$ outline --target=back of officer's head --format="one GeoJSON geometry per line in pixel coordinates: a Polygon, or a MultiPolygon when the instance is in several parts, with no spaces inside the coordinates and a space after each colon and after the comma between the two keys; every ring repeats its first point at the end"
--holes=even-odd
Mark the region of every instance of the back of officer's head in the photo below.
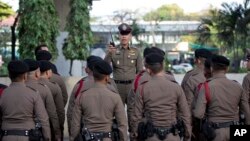
{"type": "Polygon", "coordinates": [[[102,61],[104,60],[100,57],[91,55],[91,57],[90,55],[87,59],[87,67],[86,71],[88,74],[90,70],[91,71],[93,72],[94,66],[97,62],[102,61]]]}
{"type": "Polygon", "coordinates": [[[23,62],[23,61],[16,60],[14,61],[9,62],[8,67],[9,76],[12,82],[16,82],[25,81],[26,77],[26,75],[29,69],[28,65],[23,62]]]}
{"type": "Polygon", "coordinates": [[[41,76],[46,76],[46,78],[50,78],[52,75],[52,69],[51,71],[52,67],[52,63],[48,61],[44,60],[40,60],[42,61],[39,61],[39,65],[41,74],[41,76]]]}
{"type": "Polygon", "coordinates": [[[35,49],[35,56],[38,52],[39,51],[44,50],[49,51],[48,46],[45,44],[42,44],[38,45],[35,49]]]}
{"type": "Polygon", "coordinates": [[[210,59],[206,59],[204,65],[204,75],[206,78],[207,79],[211,77],[212,76],[211,67],[211,57],[210,59]]]}
{"type": "Polygon", "coordinates": [[[230,59],[229,61],[226,57],[219,55],[213,55],[211,60],[212,62],[211,61],[212,70],[213,72],[218,71],[227,71],[228,68],[230,64],[230,59]]]}
{"type": "Polygon", "coordinates": [[[24,59],[26,60],[22,60],[29,66],[28,76],[34,76],[38,78],[39,76],[40,78],[40,75],[39,62],[35,60],[31,59],[24,59]]]}
{"type": "Polygon", "coordinates": [[[204,64],[206,59],[211,58],[212,54],[209,50],[203,48],[201,49],[196,49],[195,52],[195,59],[196,63],[200,64],[204,64]]]}
{"type": "Polygon", "coordinates": [[[109,76],[112,72],[112,68],[111,68],[110,64],[103,60],[102,61],[96,62],[93,69],[93,75],[95,80],[97,81],[101,81],[109,78],[109,76]]]}
{"type": "Polygon", "coordinates": [[[162,71],[163,69],[163,65],[164,57],[161,55],[157,53],[152,53],[148,55],[147,55],[145,59],[145,62],[147,67],[152,73],[156,74],[162,71]]]}

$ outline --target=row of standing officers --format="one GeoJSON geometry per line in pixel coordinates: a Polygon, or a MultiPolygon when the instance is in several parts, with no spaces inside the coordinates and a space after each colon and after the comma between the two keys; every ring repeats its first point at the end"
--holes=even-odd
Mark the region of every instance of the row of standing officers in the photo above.
{"type": "MultiPolygon", "coordinates": [[[[142,58],[138,50],[130,46],[129,42],[131,38],[131,27],[124,23],[119,26],[120,45],[116,46],[112,44],[108,47],[107,54],[104,60],[95,56],[88,57],[86,71],[88,75],[80,80],[75,86],[70,96],[67,113],[68,128],[71,141],[78,140],[102,140],[106,141],[113,140],[128,141],[139,140],[155,141],[162,140],[166,141],[179,140],[182,138],[185,140],[203,140],[207,139],[219,141],[224,140],[229,140],[229,129],[230,125],[236,125],[240,124],[240,117],[245,117],[243,123],[250,124],[249,98],[249,75],[244,78],[243,84],[244,90],[239,83],[228,79],[225,76],[230,62],[226,57],[218,55],[212,55],[207,49],[197,49],[195,52],[195,61],[196,65],[195,69],[187,73],[182,82],[181,86],[177,83],[171,73],[164,71],[164,52],[158,48],[154,47],[145,49],[142,58]],[[126,115],[124,105],[127,104],[127,117],[126,115]],[[113,80],[109,77],[113,71],[113,80]],[[203,134],[199,133],[202,129],[203,134]],[[112,63],[112,69],[109,63],[112,63]]],[[[68,99],[67,92],[61,92],[67,89],[61,78],[57,73],[56,67],[50,62],[51,56],[48,51],[40,46],[40,51],[37,51],[36,55],[39,62],[31,59],[27,59],[23,61],[13,61],[8,64],[9,76],[12,82],[9,87],[2,92],[0,100],[2,140],[38,140],[42,137],[45,140],[63,140],[63,127],[65,114],[64,107],[68,99]]],[[[247,56],[249,66],[250,55],[247,56]]]]}

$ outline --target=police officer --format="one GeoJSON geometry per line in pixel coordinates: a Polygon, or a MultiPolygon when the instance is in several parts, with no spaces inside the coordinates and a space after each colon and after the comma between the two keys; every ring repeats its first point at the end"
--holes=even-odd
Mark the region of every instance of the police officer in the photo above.
{"type": "Polygon", "coordinates": [[[214,55],[212,58],[212,77],[208,80],[208,84],[207,89],[204,85],[201,89],[198,95],[198,100],[197,100],[195,108],[193,112],[194,117],[201,119],[205,117],[205,113],[208,121],[214,132],[210,132],[207,137],[215,141],[229,141],[230,137],[229,133],[229,129],[230,125],[237,125],[239,121],[239,110],[244,114],[246,118],[245,123],[250,125],[250,114],[248,102],[246,95],[243,90],[239,83],[231,80],[227,79],[225,75],[228,69],[230,62],[226,57],[218,55],[214,55]]]}
{"type": "MultiPolygon", "coordinates": [[[[112,68],[106,61],[100,61],[95,64],[93,72],[95,82],[93,87],[89,89],[84,91],[77,97],[75,106],[74,107],[72,120],[71,125],[71,132],[70,141],[73,141],[80,132],[81,124],[82,122],[83,126],[84,133],[89,133],[90,137],[94,137],[94,140],[98,140],[111,141],[112,135],[112,121],[115,116],[116,121],[117,119],[119,133],[120,137],[120,141],[127,141],[127,123],[124,106],[119,95],[118,95],[107,88],[107,84],[109,79],[109,76],[112,72],[112,68]]],[[[83,135],[86,136],[86,134],[83,135]]]]}
{"type": "MultiPolygon", "coordinates": [[[[85,90],[88,89],[94,85],[93,70],[95,63],[100,62],[98,61],[103,61],[103,59],[97,56],[94,56],[92,55],[87,58],[87,64],[85,70],[85,71],[88,75],[77,82],[73,89],[71,94],[67,111],[67,118],[69,133],[70,134],[70,125],[72,118],[72,112],[75,104],[75,100],[80,93],[85,90]]],[[[107,85],[109,89],[118,93],[118,91],[115,83],[113,79],[109,79],[109,80],[107,85]]]]}
{"type": "Polygon", "coordinates": [[[211,57],[211,52],[206,49],[199,49],[195,50],[195,65],[196,65],[194,69],[188,72],[187,72],[182,81],[181,85],[185,93],[190,109],[191,111],[191,104],[192,104],[195,91],[198,85],[198,84],[202,83],[206,81],[206,79],[204,75],[204,64],[206,59],[211,57]]]}
{"type": "Polygon", "coordinates": [[[177,134],[175,126],[177,122],[177,113],[183,121],[186,129],[185,135],[185,139],[189,139],[191,137],[190,126],[190,114],[185,96],[180,86],[176,83],[169,80],[165,77],[165,73],[163,69],[163,64],[164,56],[154,53],[147,55],[145,60],[147,68],[151,77],[151,79],[141,84],[138,88],[136,92],[135,103],[135,108],[133,116],[133,121],[135,126],[133,131],[139,131],[134,133],[135,137],[139,138],[140,141],[142,135],[146,141],[154,140],[155,141],[162,140],[162,141],[180,140],[180,138],[177,134]],[[139,126],[143,117],[147,121],[145,126],[139,126]],[[146,133],[144,132],[141,134],[142,129],[146,131],[146,133]]]}
{"type": "Polygon", "coordinates": [[[33,137],[31,129],[35,129],[34,115],[39,120],[42,126],[42,132],[43,136],[46,141],[50,141],[50,130],[49,119],[42,100],[40,96],[37,91],[31,88],[26,86],[24,82],[27,78],[28,66],[24,62],[20,61],[11,61],[8,65],[9,76],[11,80],[11,83],[9,87],[5,89],[1,97],[0,101],[0,105],[2,125],[1,127],[2,131],[2,141],[29,141],[29,138],[33,137]]]}
{"type": "Polygon", "coordinates": [[[25,59],[24,61],[29,67],[29,69],[26,82],[25,82],[27,86],[34,89],[38,91],[42,99],[49,117],[51,128],[52,134],[51,134],[53,141],[56,140],[56,141],[61,140],[61,134],[58,117],[56,110],[56,108],[52,94],[48,86],[39,82],[38,81],[40,77],[40,73],[39,62],[31,59],[25,59]]]}
{"type": "MultiPolygon", "coordinates": [[[[147,81],[150,80],[151,76],[150,75],[146,69],[147,69],[145,65],[145,70],[143,70],[137,74],[132,84],[132,87],[128,95],[127,102],[127,112],[128,118],[129,132],[132,133],[134,132],[130,130],[134,129],[131,127],[135,125],[132,125],[133,122],[131,122],[132,120],[132,115],[134,112],[134,103],[135,93],[138,87],[138,86],[147,81]]],[[[145,57],[151,53],[157,53],[163,56],[163,57],[165,56],[165,52],[162,50],[156,47],[153,47],[149,48],[145,48],[143,54],[144,59],[145,61],[145,57]]],[[[175,80],[174,76],[166,72],[165,77],[166,75],[166,78],[172,81],[176,81],[175,80]]],[[[130,136],[130,140],[137,140],[134,137],[130,136]]]]}
{"type": "MultiPolygon", "coordinates": [[[[248,100],[250,97],[250,73],[249,73],[244,77],[243,81],[242,86],[245,91],[246,95],[247,93],[248,100]]],[[[246,58],[247,64],[247,69],[250,70],[250,54],[248,54],[246,58]]],[[[249,105],[250,107],[250,102],[249,105]]]]}
{"type": "MultiPolygon", "coordinates": [[[[64,105],[65,107],[68,99],[68,93],[66,87],[66,85],[63,79],[57,72],[56,66],[55,65],[51,63],[52,71],[53,72],[51,77],[50,78],[50,82],[55,83],[57,83],[59,86],[62,92],[62,94],[64,102],[64,105]]],[[[45,60],[50,61],[52,57],[52,56],[48,51],[44,50],[41,50],[36,53],[36,58],[39,62],[41,60],[45,60]]]]}
{"type": "Polygon", "coordinates": [[[52,71],[51,68],[52,66],[50,62],[49,61],[41,60],[43,61],[39,61],[39,68],[40,66],[41,75],[39,81],[41,83],[48,86],[52,94],[56,108],[57,113],[59,121],[60,128],[61,132],[61,136],[63,139],[63,131],[64,127],[65,115],[64,105],[63,98],[62,96],[60,86],[59,88],[58,84],[50,82],[49,80],[52,75],[52,71]]]}
{"type": "Polygon", "coordinates": [[[112,62],[113,70],[113,77],[117,86],[120,95],[124,104],[126,101],[127,96],[131,88],[132,83],[134,78],[136,74],[142,70],[142,58],[138,49],[130,46],[129,43],[132,37],[131,33],[132,29],[128,24],[124,23],[118,26],[119,32],[120,45],[116,46],[112,44],[109,45],[107,54],[106,55],[104,60],[108,62],[108,63],[112,62]]]}

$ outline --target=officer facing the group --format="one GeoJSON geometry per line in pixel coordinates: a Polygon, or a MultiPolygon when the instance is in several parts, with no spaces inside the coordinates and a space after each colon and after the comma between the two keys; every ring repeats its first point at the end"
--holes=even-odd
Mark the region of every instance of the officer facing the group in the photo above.
{"type": "Polygon", "coordinates": [[[202,86],[200,91],[198,97],[195,108],[193,112],[194,117],[201,119],[205,117],[205,114],[207,119],[210,126],[206,126],[210,128],[203,129],[208,132],[207,136],[204,131],[206,137],[214,141],[229,141],[230,137],[229,133],[230,133],[229,129],[230,125],[235,125],[239,124],[239,110],[245,115],[245,122],[247,125],[250,124],[250,114],[247,96],[244,92],[241,86],[238,82],[227,79],[225,75],[228,69],[230,62],[226,57],[218,55],[214,55],[212,58],[212,76],[208,81],[208,87],[202,86]]]}
{"type": "Polygon", "coordinates": [[[165,77],[165,73],[163,69],[163,63],[164,57],[155,53],[147,55],[145,60],[147,69],[149,73],[152,78],[139,86],[136,92],[135,103],[134,115],[133,119],[134,125],[136,125],[132,131],[138,131],[133,134],[140,140],[153,141],[165,141],[180,140],[180,137],[178,136],[177,121],[177,116],[178,114],[184,123],[185,134],[184,135],[185,139],[189,139],[191,137],[190,126],[190,114],[185,96],[183,91],[181,87],[176,83],[171,81],[165,77]],[[141,120],[145,117],[146,122],[141,120]]]}
{"type": "Polygon", "coordinates": [[[119,141],[128,141],[127,134],[127,123],[125,111],[124,106],[119,95],[107,88],[107,84],[109,79],[109,76],[112,72],[112,68],[107,62],[103,61],[96,62],[93,72],[95,82],[93,86],[89,89],[82,92],[77,98],[75,103],[71,125],[71,132],[70,141],[74,141],[74,140],[80,132],[86,141],[87,139],[98,140],[111,141],[113,137],[114,132],[112,132],[112,128],[113,118],[117,120],[120,139],[119,141]],[[81,123],[82,125],[82,132],[81,129],[81,123]]]}
{"type": "Polygon", "coordinates": [[[34,138],[38,141],[41,139],[39,135],[35,129],[35,124],[34,117],[36,117],[41,124],[42,128],[42,133],[44,140],[49,141],[51,140],[50,135],[50,128],[48,115],[46,111],[42,100],[38,92],[31,88],[26,86],[24,82],[27,78],[27,73],[29,69],[25,63],[21,61],[11,61],[8,65],[9,76],[11,80],[10,86],[4,90],[0,100],[0,108],[1,112],[0,117],[2,121],[2,127],[1,125],[2,135],[2,141],[29,141],[29,139],[34,138]]]}
{"type": "Polygon", "coordinates": [[[110,44],[108,47],[108,51],[104,60],[108,62],[108,63],[112,62],[113,70],[113,77],[117,85],[118,90],[124,104],[126,101],[126,99],[129,92],[130,91],[133,80],[136,74],[137,73],[141,71],[143,67],[142,62],[142,58],[138,49],[130,46],[129,43],[132,37],[131,33],[132,29],[128,24],[124,23],[118,26],[119,32],[120,45],[115,46],[114,44],[110,44]]]}

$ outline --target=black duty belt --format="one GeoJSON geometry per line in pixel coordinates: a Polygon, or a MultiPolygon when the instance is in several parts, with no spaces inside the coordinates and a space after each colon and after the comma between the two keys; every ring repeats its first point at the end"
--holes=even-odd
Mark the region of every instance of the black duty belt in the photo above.
{"type": "Polygon", "coordinates": [[[239,125],[239,122],[237,121],[230,121],[228,122],[214,123],[212,122],[211,124],[213,128],[217,129],[222,128],[226,128],[231,126],[229,125],[239,125]]]}
{"type": "Polygon", "coordinates": [[[166,134],[173,133],[173,128],[169,128],[159,127],[155,127],[154,129],[154,133],[159,134],[164,134],[162,133],[166,134]]]}
{"type": "Polygon", "coordinates": [[[2,130],[2,135],[5,136],[11,135],[18,136],[29,136],[30,132],[30,130],[2,130]]]}
{"type": "Polygon", "coordinates": [[[112,132],[91,132],[90,135],[91,133],[91,138],[94,139],[99,139],[108,138],[112,138],[113,134],[112,136],[112,132]]]}
{"type": "Polygon", "coordinates": [[[120,84],[129,84],[133,82],[133,80],[115,80],[114,79],[115,83],[120,84]]]}

